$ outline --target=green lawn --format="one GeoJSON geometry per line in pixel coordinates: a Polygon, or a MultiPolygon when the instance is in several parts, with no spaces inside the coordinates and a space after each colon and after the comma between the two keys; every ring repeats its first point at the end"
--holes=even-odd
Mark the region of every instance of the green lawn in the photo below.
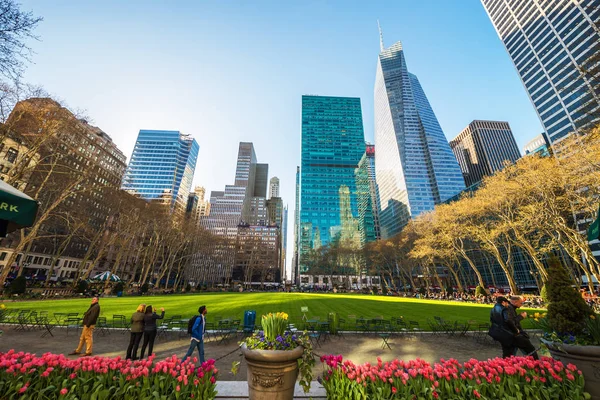
{"type": "MultiPolygon", "coordinates": [[[[348,319],[349,314],[359,317],[373,317],[382,316],[386,319],[402,316],[406,321],[414,320],[419,322],[422,328],[429,329],[427,321],[434,316],[439,316],[450,321],[465,321],[472,320],[478,323],[488,323],[491,305],[480,305],[468,303],[438,301],[396,297],[344,294],[265,293],[205,293],[200,294],[109,298],[100,298],[101,314],[110,320],[114,314],[121,314],[129,317],[140,303],[151,304],[156,308],[165,307],[166,317],[177,314],[187,318],[195,314],[199,306],[206,305],[208,310],[207,321],[215,321],[216,317],[243,319],[243,310],[255,310],[257,314],[257,323],[263,313],[282,311],[288,313],[293,321],[298,321],[302,318],[301,307],[308,307],[307,318],[319,317],[326,321],[328,312],[337,312],[341,318],[348,319]]],[[[50,300],[11,302],[3,303],[10,309],[25,309],[41,311],[47,311],[50,317],[56,312],[64,313],[75,312],[82,314],[90,304],[90,298],[82,299],[50,300]]],[[[531,326],[524,322],[525,327],[531,326]]],[[[533,310],[524,309],[531,313],[533,310]]]]}

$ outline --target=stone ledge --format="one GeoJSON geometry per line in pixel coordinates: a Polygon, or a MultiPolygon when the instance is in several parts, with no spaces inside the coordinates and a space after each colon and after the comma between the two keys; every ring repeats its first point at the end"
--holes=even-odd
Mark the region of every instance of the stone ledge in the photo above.
{"type": "MultiPolygon", "coordinates": [[[[246,381],[217,381],[216,388],[218,392],[216,399],[228,399],[232,400],[239,399],[248,399],[248,385],[246,381]]],[[[304,393],[303,390],[297,383],[295,387],[294,399],[310,399],[319,400],[326,399],[326,392],[322,385],[318,381],[313,381],[311,385],[311,389],[309,393],[304,393]]]]}

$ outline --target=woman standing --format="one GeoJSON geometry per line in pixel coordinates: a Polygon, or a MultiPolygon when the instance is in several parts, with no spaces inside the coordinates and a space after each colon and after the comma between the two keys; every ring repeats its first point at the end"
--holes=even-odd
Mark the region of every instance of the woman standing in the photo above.
{"type": "Polygon", "coordinates": [[[143,334],[144,328],[144,313],[145,304],[140,304],[131,318],[130,341],[128,346],[126,355],[126,359],[131,359],[136,360],[138,347],[143,334]]]}
{"type": "Polygon", "coordinates": [[[153,310],[153,308],[150,304],[146,309],[144,317],[144,339],[141,351],[141,358],[143,359],[145,354],[146,346],[149,345],[149,350],[148,355],[152,355],[153,351],[153,346],[155,338],[156,338],[157,330],[156,320],[164,318],[165,313],[165,309],[161,307],[161,316],[157,315],[153,310]]]}

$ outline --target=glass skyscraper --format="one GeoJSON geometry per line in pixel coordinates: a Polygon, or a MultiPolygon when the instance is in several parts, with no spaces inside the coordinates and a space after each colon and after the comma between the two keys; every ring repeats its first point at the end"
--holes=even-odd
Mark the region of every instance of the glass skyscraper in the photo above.
{"type": "Polygon", "coordinates": [[[600,86],[591,74],[582,73],[580,69],[589,69],[593,65],[588,65],[590,56],[600,53],[600,9],[598,0],[481,0],[497,32],[512,60],[545,130],[545,134],[551,144],[555,144],[572,132],[580,133],[594,120],[592,116],[600,106],[600,86]]]}
{"type": "Polygon", "coordinates": [[[389,238],[400,232],[410,218],[432,210],[438,204],[462,191],[465,187],[461,171],[434,113],[416,76],[408,72],[401,42],[398,42],[385,50],[382,43],[378,61],[374,92],[375,100],[375,162],[377,182],[379,186],[381,205],[380,221],[382,238],[389,238]]]}
{"type": "Polygon", "coordinates": [[[376,183],[375,166],[375,146],[371,144],[366,144],[366,150],[361,159],[355,172],[357,190],[357,194],[359,218],[359,226],[361,237],[361,241],[363,245],[369,242],[381,239],[380,231],[379,216],[379,191],[376,183]]]}
{"type": "Polygon", "coordinates": [[[130,161],[123,180],[122,189],[148,200],[155,200],[162,201],[169,205],[171,209],[177,208],[184,211],[186,207],[188,198],[191,188],[199,150],[199,144],[189,135],[185,135],[178,131],[146,130],[140,130],[130,161]]]}
{"type": "Polygon", "coordinates": [[[338,241],[345,246],[361,246],[358,218],[358,205],[356,191],[355,171],[365,151],[365,147],[361,104],[359,98],[330,97],[320,96],[302,96],[302,140],[300,186],[299,268],[301,273],[306,271],[305,257],[308,251],[327,245],[333,241],[338,241]]]}

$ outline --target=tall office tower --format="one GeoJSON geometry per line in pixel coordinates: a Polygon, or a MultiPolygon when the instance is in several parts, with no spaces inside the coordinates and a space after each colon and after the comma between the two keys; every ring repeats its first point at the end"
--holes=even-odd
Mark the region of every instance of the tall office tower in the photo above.
{"type": "Polygon", "coordinates": [[[307,269],[305,258],[310,251],[338,240],[342,246],[360,246],[360,235],[358,231],[358,209],[354,171],[357,167],[365,149],[361,104],[359,98],[302,96],[302,137],[300,203],[300,233],[299,258],[300,272],[304,273],[307,269]]]}
{"type": "Polygon", "coordinates": [[[383,238],[389,238],[399,233],[409,220],[425,212],[433,210],[434,206],[455,195],[465,188],[461,172],[444,134],[416,76],[409,72],[400,41],[385,50],[382,40],[378,62],[374,92],[375,102],[375,161],[377,181],[379,185],[381,204],[381,233],[383,238]]]}
{"type": "Polygon", "coordinates": [[[288,215],[288,206],[286,205],[283,211],[283,218],[281,231],[282,239],[281,267],[283,272],[282,277],[282,281],[284,278],[287,282],[291,277],[287,273],[287,237],[288,215]]]}
{"type": "Polygon", "coordinates": [[[185,135],[178,131],[146,130],[140,130],[131,158],[122,183],[122,189],[139,196],[143,199],[165,201],[171,210],[185,211],[191,187],[199,150],[198,143],[189,135],[185,135]]]}
{"type": "Polygon", "coordinates": [[[375,177],[375,146],[371,144],[366,144],[366,150],[359,163],[358,167],[355,171],[357,191],[359,220],[359,225],[361,236],[361,241],[363,245],[368,242],[381,239],[379,219],[379,192],[375,177]]]}
{"type": "Polygon", "coordinates": [[[294,223],[293,227],[294,231],[293,240],[294,240],[293,244],[292,269],[292,284],[299,285],[300,274],[299,273],[299,255],[299,242],[300,236],[299,232],[300,222],[300,168],[298,165],[297,167],[295,183],[295,198],[294,219],[294,223]]]}
{"type": "Polygon", "coordinates": [[[481,0],[497,32],[512,60],[545,130],[546,136],[552,146],[572,132],[582,133],[589,124],[597,118],[597,112],[600,106],[600,86],[592,74],[581,72],[594,67],[598,60],[589,60],[593,56],[597,56],[600,49],[600,9],[597,1],[585,0],[481,0]]]}
{"type": "Polygon", "coordinates": [[[506,162],[515,163],[521,156],[520,152],[508,122],[474,120],[449,143],[460,166],[467,187],[480,183],[484,176],[489,176],[504,168],[506,162]]]}
{"type": "Polygon", "coordinates": [[[194,219],[199,225],[201,216],[208,216],[210,209],[210,202],[205,199],[205,188],[200,186],[196,186],[192,192],[190,192],[186,209],[186,213],[188,217],[194,219]]]}
{"type": "Polygon", "coordinates": [[[269,183],[269,198],[276,197],[280,197],[279,195],[279,191],[280,183],[279,178],[275,177],[272,177],[269,183]]]}
{"type": "Polygon", "coordinates": [[[540,134],[528,142],[524,147],[524,152],[525,156],[532,155],[536,154],[542,157],[546,157],[550,155],[549,146],[543,134],[540,134]]]}

